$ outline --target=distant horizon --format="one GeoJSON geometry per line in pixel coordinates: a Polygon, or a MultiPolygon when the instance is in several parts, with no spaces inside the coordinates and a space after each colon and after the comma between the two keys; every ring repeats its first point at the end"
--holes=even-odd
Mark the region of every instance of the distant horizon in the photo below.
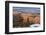
{"type": "Polygon", "coordinates": [[[22,12],[33,13],[40,13],[40,8],[32,7],[13,7],[13,11],[22,12]]]}

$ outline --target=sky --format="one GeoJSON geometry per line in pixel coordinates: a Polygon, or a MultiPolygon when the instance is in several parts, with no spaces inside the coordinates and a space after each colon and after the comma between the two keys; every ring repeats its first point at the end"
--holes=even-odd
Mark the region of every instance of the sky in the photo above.
{"type": "Polygon", "coordinates": [[[34,7],[13,7],[13,11],[22,12],[33,13],[40,13],[40,8],[36,7],[38,8],[34,7]]]}

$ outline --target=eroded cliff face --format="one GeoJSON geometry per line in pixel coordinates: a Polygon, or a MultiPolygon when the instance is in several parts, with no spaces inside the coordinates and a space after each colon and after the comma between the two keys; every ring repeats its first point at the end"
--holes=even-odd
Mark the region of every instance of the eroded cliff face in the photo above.
{"type": "Polygon", "coordinates": [[[21,16],[22,16],[24,20],[22,21],[25,22],[30,21],[30,23],[33,19],[32,14],[27,13],[29,14],[22,13],[21,16]]]}
{"type": "Polygon", "coordinates": [[[23,22],[26,22],[29,21],[29,22],[33,22],[34,23],[35,21],[38,21],[39,22],[40,20],[39,19],[41,18],[39,18],[40,17],[40,15],[39,16],[37,14],[32,14],[32,13],[17,13],[18,12],[14,13],[15,16],[20,16],[23,17],[23,22]],[[35,16],[37,17],[36,19],[35,16]],[[38,18],[38,20],[37,19],[38,18]],[[37,16],[38,16],[38,17],[37,16]],[[35,18],[35,19],[34,18],[35,18]],[[39,21],[38,20],[39,20],[39,21]]]}

